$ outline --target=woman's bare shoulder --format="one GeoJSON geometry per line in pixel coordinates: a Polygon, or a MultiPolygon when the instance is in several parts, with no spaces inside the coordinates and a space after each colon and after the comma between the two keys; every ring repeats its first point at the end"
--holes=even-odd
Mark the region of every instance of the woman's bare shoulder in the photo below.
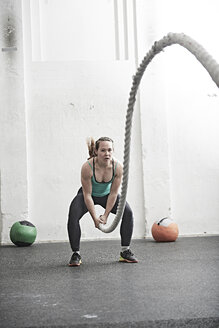
{"type": "Polygon", "coordinates": [[[93,164],[93,158],[90,159],[83,163],[81,170],[82,177],[83,176],[90,176],[90,178],[93,174],[92,170],[93,164]]]}
{"type": "Polygon", "coordinates": [[[121,161],[117,160],[119,159],[113,158],[114,164],[115,165],[122,167],[122,165],[121,161]]]}
{"type": "Polygon", "coordinates": [[[119,173],[117,174],[122,173],[123,169],[122,163],[118,160],[115,158],[114,159],[114,166],[116,169],[116,173],[119,173]]]}

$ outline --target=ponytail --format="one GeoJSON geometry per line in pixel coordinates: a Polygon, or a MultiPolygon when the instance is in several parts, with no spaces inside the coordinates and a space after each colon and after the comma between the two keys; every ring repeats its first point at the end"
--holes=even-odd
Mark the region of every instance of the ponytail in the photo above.
{"type": "Polygon", "coordinates": [[[93,137],[91,137],[87,139],[87,144],[88,148],[89,156],[88,160],[96,156],[95,149],[95,141],[93,137]]]}

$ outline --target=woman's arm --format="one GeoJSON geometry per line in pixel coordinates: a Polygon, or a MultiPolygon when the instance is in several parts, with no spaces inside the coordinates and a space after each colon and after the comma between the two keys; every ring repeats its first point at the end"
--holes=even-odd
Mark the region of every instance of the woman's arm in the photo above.
{"type": "Polygon", "coordinates": [[[92,174],[91,169],[88,163],[87,162],[82,166],[81,173],[81,179],[83,194],[85,203],[90,214],[94,222],[96,228],[98,228],[99,224],[104,222],[103,221],[102,218],[98,218],[96,214],[96,212],[94,204],[92,197],[92,185],[91,180],[92,174]]]}
{"type": "Polygon", "coordinates": [[[110,212],[115,204],[117,197],[120,185],[121,185],[122,175],[123,170],[122,169],[122,165],[118,163],[115,177],[112,184],[109,196],[108,197],[105,211],[101,218],[103,222],[103,224],[106,224],[108,216],[109,216],[110,212]]]}

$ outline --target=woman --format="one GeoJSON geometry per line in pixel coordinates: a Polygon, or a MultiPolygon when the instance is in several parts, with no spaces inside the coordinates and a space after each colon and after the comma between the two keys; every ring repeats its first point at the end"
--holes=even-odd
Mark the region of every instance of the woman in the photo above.
{"type": "MultiPolygon", "coordinates": [[[[107,137],[101,137],[96,142],[92,139],[88,142],[89,158],[83,165],[81,171],[81,180],[82,186],[73,200],[70,206],[68,224],[68,231],[70,243],[73,253],[68,266],[78,266],[81,264],[80,247],[80,241],[81,233],[79,221],[84,214],[89,212],[94,222],[95,227],[98,228],[100,224],[106,224],[110,212],[115,214],[118,206],[119,198],[118,193],[122,178],[122,166],[118,161],[113,158],[113,140],[107,137]],[[105,210],[103,214],[99,218],[97,215],[95,209],[95,205],[101,205],[105,210]]],[[[129,248],[133,229],[133,216],[132,211],[127,202],[122,219],[120,231],[121,237],[121,245],[122,247],[119,261],[123,262],[134,263],[138,262],[129,248]]]]}

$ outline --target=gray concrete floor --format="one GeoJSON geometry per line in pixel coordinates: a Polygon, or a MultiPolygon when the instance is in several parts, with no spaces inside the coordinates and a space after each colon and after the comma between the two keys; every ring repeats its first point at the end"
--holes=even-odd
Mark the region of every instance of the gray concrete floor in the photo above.
{"type": "Polygon", "coordinates": [[[219,327],[219,287],[218,272],[219,236],[210,237],[180,238],[174,243],[157,243],[151,240],[132,240],[132,249],[139,260],[139,264],[126,264],[118,262],[120,247],[120,241],[107,241],[81,242],[81,252],[83,263],[80,267],[71,268],[67,266],[71,253],[68,243],[40,244],[35,244],[30,247],[20,248],[12,245],[0,247],[0,328],[19,327],[109,327],[219,327]]]}

